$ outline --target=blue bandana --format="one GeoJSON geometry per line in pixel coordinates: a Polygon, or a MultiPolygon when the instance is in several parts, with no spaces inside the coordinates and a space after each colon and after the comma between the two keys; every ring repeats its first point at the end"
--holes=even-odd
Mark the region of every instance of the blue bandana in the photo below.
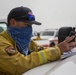
{"type": "Polygon", "coordinates": [[[28,45],[30,41],[32,34],[32,26],[28,26],[21,28],[11,27],[11,26],[7,28],[7,31],[9,34],[15,41],[19,50],[19,52],[25,55],[29,54],[28,53],[28,45]]]}

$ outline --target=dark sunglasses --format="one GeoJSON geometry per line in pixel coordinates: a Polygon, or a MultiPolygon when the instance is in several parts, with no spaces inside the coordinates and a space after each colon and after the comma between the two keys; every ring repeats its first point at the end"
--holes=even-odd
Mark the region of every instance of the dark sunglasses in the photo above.
{"type": "Polygon", "coordinates": [[[14,18],[15,20],[19,21],[23,20],[30,21],[35,20],[35,16],[33,15],[27,15],[29,16],[25,15],[23,16],[22,16],[14,18]]]}

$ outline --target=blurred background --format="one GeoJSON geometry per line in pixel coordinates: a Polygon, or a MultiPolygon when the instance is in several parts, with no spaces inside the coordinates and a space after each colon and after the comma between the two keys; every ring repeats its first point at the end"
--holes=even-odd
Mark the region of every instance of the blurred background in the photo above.
{"type": "Polygon", "coordinates": [[[12,8],[19,6],[24,6],[28,7],[32,9],[33,13],[35,16],[37,21],[41,22],[42,24],[41,26],[37,26],[33,25],[33,30],[36,31],[41,31],[45,29],[52,28],[59,28],[63,26],[76,26],[76,0],[0,0],[0,19],[6,19],[9,12],[12,8]]]}

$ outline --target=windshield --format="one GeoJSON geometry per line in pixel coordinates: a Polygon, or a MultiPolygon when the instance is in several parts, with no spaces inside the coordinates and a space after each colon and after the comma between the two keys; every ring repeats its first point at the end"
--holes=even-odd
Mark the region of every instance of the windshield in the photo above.
{"type": "Polygon", "coordinates": [[[44,31],[39,34],[42,36],[53,36],[55,32],[56,31],[44,31]]]}

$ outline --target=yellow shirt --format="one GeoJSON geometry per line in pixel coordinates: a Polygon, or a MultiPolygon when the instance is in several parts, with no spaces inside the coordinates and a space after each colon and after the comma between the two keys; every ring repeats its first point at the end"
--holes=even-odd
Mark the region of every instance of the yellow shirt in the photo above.
{"type": "Polygon", "coordinates": [[[28,70],[34,67],[38,66],[42,64],[48,63],[50,61],[54,61],[60,58],[61,53],[60,52],[59,48],[56,46],[51,48],[47,48],[38,52],[33,52],[30,54],[26,56],[25,56],[19,52],[18,53],[18,49],[17,49],[15,41],[10,37],[6,31],[2,31],[4,32],[0,33],[0,75],[6,75],[4,74],[9,75],[21,75],[28,70]]]}
{"type": "Polygon", "coordinates": [[[38,47],[39,45],[35,42],[33,41],[35,40],[31,40],[29,46],[29,48],[27,49],[32,50],[36,52],[38,51],[38,47]]]}
{"type": "Polygon", "coordinates": [[[35,39],[36,40],[41,40],[41,38],[37,36],[35,39]]]}

